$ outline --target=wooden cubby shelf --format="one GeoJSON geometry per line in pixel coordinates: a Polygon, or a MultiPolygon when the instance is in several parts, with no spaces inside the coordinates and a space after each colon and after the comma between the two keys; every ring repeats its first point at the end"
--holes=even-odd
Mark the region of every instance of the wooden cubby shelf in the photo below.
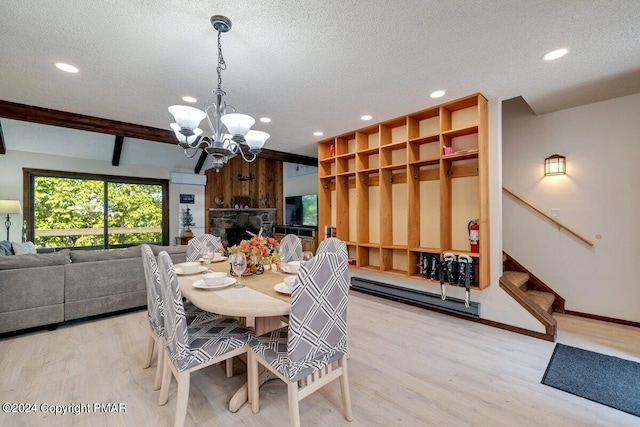
{"type": "Polygon", "coordinates": [[[414,138],[409,140],[410,145],[419,145],[439,142],[439,134],[433,134],[435,135],[430,135],[414,138]]]}
{"type": "Polygon", "coordinates": [[[470,96],[362,128],[318,143],[319,172],[319,227],[321,231],[327,226],[336,227],[336,236],[347,242],[349,257],[356,260],[355,268],[370,271],[421,280],[427,283],[439,283],[422,277],[419,264],[423,252],[441,255],[446,252],[471,255],[476,279],[472,289],[481,290],[489,285],[488,145],[488,108],[486,99],[479,93],[470,96]],[[467,223],[478,218],[480,225],[480,253],[475,254],[459,249],[469,247],[467,223]],[[441,248],[458,248],[458,250],[445,250],[441,248]]]}
{"type": "Polygon", "coordinates": [[[440,161],[439,157],[434,159],[428,159],[413,161],[409,163],[410,166],[414,166],[419,167],[423,166],[438,165],[440,161]]]}
{"type": "Polygon", "coordinates": [[[478,157],[478,151],[477,149],[475,150],[470,150],[462,152],[455,152],[451,154],[441,156],[443,160],[457,161],[462,160],[473,159],[478,157]]]}

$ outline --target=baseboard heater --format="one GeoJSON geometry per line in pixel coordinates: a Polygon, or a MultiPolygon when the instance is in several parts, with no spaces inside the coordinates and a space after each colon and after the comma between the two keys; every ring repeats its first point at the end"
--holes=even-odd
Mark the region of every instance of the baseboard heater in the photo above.
{"type": "Polygon", "coordinates": [[[361,278],[353,277],[351,280],[351,288],[360,291],[418,305],[427,308],[431,308],[468,317],[476,318],[480,318],[480,304],[476,302],[471,301],[469,307],[465,307],[464,299],[449,297],[442,301],[440,294],[431,293],[413,289],[361,278]]]}

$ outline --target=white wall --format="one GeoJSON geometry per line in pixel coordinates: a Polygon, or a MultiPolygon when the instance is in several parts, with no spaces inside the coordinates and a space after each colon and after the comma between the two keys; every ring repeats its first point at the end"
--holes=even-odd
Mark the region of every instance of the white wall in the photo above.
{"type": "Polygon", "coordinates": [[[301,165],[285,162],[283,165],[283,173],[284,177],[283,182],[283,192],[284,196],[291,196],[313,194],[318,194],[318,176],[317,167],[311,166],[301,165]]]}
{"type": "MultiPolygon", "coordinates": [[[[7,151],[6,155],[0,155],[0,199],[19,199],[22,205],[23,195],[23,168],[28,168],[148,178],[170,179],[170,172],[192,173],[194,169],[186,169],[190,162],[195,164],[197,158],[189,161],[175,145],[125,138],[120,164],[117,168],[111,164],[115,136],[11,120],[2,119],[2,129],[7,151]]],[[[180,231],[179,200],[179,193],[196,194],[196,201],[193,212],[197,227],[193,230],[197,235],[204,231],[204,187],[188,185],[169,185],[170,216],[169,221],[170,241],[173,245],[180,231]]],[[[12,226],[10,232],[10,241],[21,241],[22,215],[11,215],[12,226]]],[[[7,234],[0,234],[0,241],[5,239],[7,234]]]]}
{"type": "Polygon", "coordinates": [[[556,208],[560,209],[560,221],[596,244],[590,247],[556,227],[507,195],[503,195],[503,214],[504,250],[565,298],[567,310],[640,322],[640,265],[636,246],[640,237],[639,209],[640,157],[640,94],[637,94],[538,116],[520,98],[503,103],[503,185],[547,213],[556,208]],[[567,157],[567,176],[544,177],[542,160],[552,154],[561,154],[567,157]]]}

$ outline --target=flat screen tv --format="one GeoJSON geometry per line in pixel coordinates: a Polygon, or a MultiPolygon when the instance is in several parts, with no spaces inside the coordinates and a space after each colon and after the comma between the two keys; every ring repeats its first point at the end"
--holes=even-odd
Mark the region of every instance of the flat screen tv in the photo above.
{"type": "Polygon", "coordinates": [[[318,219],[317,215],[318,211],[317,196],[315,193],[310,195],[290,196],[285,197],[285,222],[287,225],[298,226],[318,226],[318,219]]]}

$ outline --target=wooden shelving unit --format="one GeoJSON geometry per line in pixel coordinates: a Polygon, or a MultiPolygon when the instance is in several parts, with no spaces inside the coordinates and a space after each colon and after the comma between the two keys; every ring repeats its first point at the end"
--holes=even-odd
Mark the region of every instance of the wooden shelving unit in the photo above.
{"type": "Polygon", "coordinates": [[[448,253],[472,255],[476,280],[474,289],[483,289],[489,285],[488,139],[487,101],[480,93],[318,142],[319,174],[319,231],[330,225],[336,227],[336,236],[347,242],[349,257],[357,259],[355,268],[421,279],[418,265],[422,253],[448,253]],[[480,254],[469,253],[467,222],[477,218],[480,224],[480,254]],[[444,147],[451,147],[451,154],[444,154],[444,147]]]}

